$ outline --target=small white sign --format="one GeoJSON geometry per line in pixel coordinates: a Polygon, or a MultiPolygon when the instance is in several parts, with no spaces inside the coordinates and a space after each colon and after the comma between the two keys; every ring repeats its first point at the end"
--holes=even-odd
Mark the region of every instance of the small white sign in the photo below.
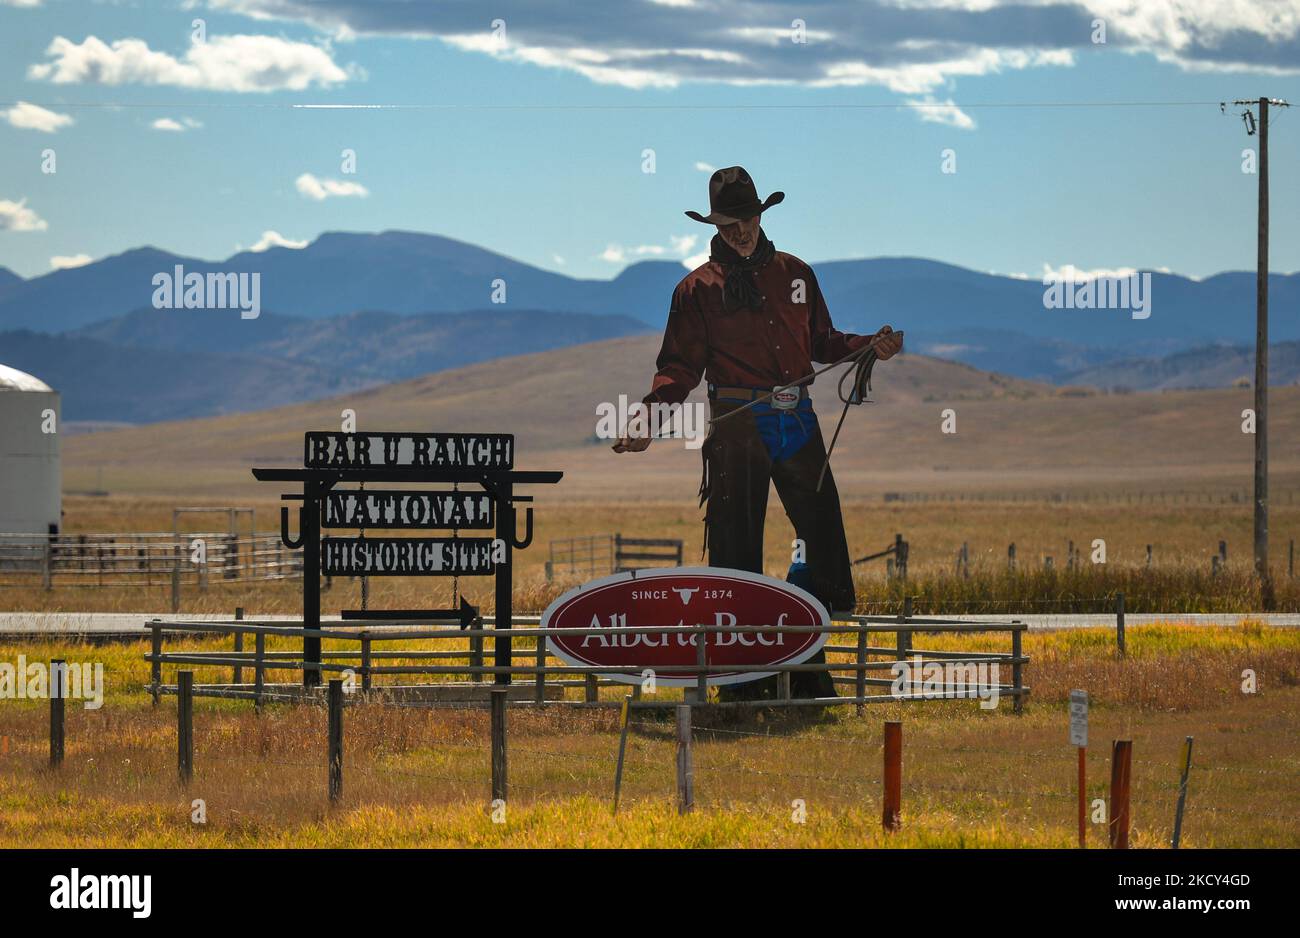
{"type": "Polygon", "coordinates": [[[1070,743],[1075,746],[1082,747],[1087,747],[1088,715],[1088,699],[1087,692],[1083,690],[1072,690],[1070,694],[1070,743]]]}

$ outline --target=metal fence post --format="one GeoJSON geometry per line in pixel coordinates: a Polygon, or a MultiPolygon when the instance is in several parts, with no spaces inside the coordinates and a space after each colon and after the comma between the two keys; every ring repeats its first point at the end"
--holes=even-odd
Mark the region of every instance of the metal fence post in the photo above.
{"type": "Polygon", "coordinates": [[[66,661],[62,659],[51,660],[49,697],[50,701],[50,766],[57,769],[63,763],[65,752],[65,701],[67,689],[66,670],[66,661]]]}
{"type": "Polygon", "coordinates": [[[508,792],[507,732],[506,711],[508,688],[502,686],[490,688],[491,728],[491,796],[493,801],[507,801],[508,792]]]}
{"type": "Polygon", "coordinates": [[[676,758],[678,811],[679,815],[691,812],[694,806],[692,743],[692,722],[691,707],[688,703],[676,707],[676,725],[677,739],[676,758]]]}

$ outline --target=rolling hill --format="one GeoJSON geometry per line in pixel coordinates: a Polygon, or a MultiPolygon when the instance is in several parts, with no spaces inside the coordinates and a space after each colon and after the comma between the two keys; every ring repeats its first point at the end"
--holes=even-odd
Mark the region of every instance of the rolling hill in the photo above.
{"type": "Polygon", "coordinates": [[[627,317],[526,310],[478,310],[457,314],[404,315],[362,312],[315,320],[264,313],[254,321],[203,310],[156,310],[148,308],[56,337],[24,330],[0,333],[0,354],[6,364],[40,376],[62,393],[64,420],[137,423],[241,412],[324,397],[501,356],[554,348],[645,331],[645,325],[627,317]]]}
{"type": "MultiPolygon", "coordinates": [[[[659,337],[646,334],[490,361],[319,401],[243,414],[109,431],[70,438],[64,443],[65,477],[70,488],[87,488],[99,479],[112,491],[263,500],[280,492],[251,480],[251,466],[298,464],[305,430],[337,428],[343,408],[355,409],[360,428],[515,432],[521,468],[562,468],[567,477],[549,498],[691,503],[699,479],[700,456],[677,441],[658,442],[643,454],[613,454],[607,441],[594,439],[597,404],[642,396],[651,374],[659,337]]],[[[1253,439],[1240,431],[1240,410],[1249,404],[1250,392],[1237,389],[1140,394],[1104,394],[1066,390],[977,370],[962,364],[907,354],[876,368],[876,403],[851,410],[833,461],[844,498],[876,497],[888,490],[1023,489],[1046,486],[1116,487],[1139,481],[1249,479],[1253,439]],[[943,410],[954,410],[957,433],[941,432],[943,410]]],[[[1273,464],[1276,473],[1293,473],[1300,465],[1300,388],[1284,388],[1273,394],[1273,464]]],[[[827,432],[839,413],[833,382],[822,379],[812,393],[827,432]]]]}
{"type": "MultiPolygon", "coordinates": [[[[484,248],[432,234],[388,230],[380,233],[329,232],[300,250],[278,247],[262,252],[241,252],[218,262],[182,257],[151,247],[138,248],[79,267],[6,284],[0,279],[0,329],[29,329],[55,333],[81,329],[150,305],[153,275],[182,265],[187,272],[260,272],[263,309],[315,320],[375,310],[405,315],[466,312],[488,306],[496,282],[505,284],[509,308],[629,317],[656,329],[662,326],[672,288],[686,272],[679,262],[659,260],[632,264],[611,280],[577,279],[520,262],[484,248]]],[[[982,368],[1053,381],[1068,372],[1122,358],[1153,357],[1219,342],[1243,343],[1253,338],[1254,273],[1226,272],[1199,281],[1173,274],[1151,272],[1151,318],[1136,320],[1125,310],[1045,309],[1041,282],[985,273],[922,258],[882,257],[816,262],[816,274],[839,328],[849,331],[872,331],[886,321],[910,334],[914,351],[950,356],[982,368]]],[[[1272,276],[1270,285],[1275,341],[1300,341],[1300,274],[1272,276]]],[[[773,231],[778,248],[800,253],[773,231]]],[[[207,351],[233,351],[215,345],[207,351]]]]}

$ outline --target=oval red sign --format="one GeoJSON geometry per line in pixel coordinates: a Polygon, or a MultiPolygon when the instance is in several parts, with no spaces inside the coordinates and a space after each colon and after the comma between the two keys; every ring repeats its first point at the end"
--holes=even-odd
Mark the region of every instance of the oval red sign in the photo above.
{"type": "MultiPolygon", "coordinates": [[[[830,626],[826,609],[809,593],[785,581],[744,571],[707,567],[649,569],[622,573],[596,580],[569,591],[550,604],[541,617],[542,629],[597,629],[707,625],[716,626],[830,626]]],[[[696,635],[679,632],[547,635],[548,651],[570,665],[626,667],[626,671],[603,675],[619,682],[641,683],[645,669],[653,670],[656,682],[668,686],[694,686],[697,675],[679,669],[697,665],[696,635]]],[[[827,641],[827,632],[708,632],[705,649],[709,685],[739,683],[765,678],[776,672],[728,670],[737,666],[797,664],[814,655],[827,641]]]]}

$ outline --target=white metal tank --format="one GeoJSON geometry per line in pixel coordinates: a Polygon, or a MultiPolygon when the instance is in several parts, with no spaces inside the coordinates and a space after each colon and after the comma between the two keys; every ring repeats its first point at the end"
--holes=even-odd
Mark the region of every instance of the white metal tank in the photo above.
{"type": "Polygon", "coordinates": [[[61,510],[60,432],[46,432],[51,429],[61,431],[60,395],[34,376],[0,364],[0,534],[27,533],[45,534],[59,530],[61,510]]]}

